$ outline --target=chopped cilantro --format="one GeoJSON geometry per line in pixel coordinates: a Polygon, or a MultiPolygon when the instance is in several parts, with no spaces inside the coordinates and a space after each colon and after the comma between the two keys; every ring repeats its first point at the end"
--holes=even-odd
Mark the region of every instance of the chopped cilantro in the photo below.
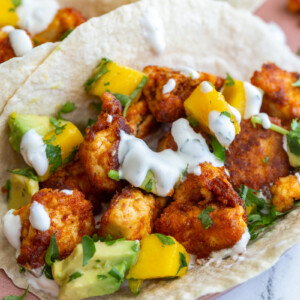
{"type": "MultiPolygon", "coordinates": [[[[288,134],[289,131],[283,128],[272,123],[271,124],[271,125],[270,129],[274,131],[284,135],[288,134]]],[[[260,117],[256,116],[252,116],[251,121],[254,128],[256,127],[256,124],[258,124],[262,125],[262,121],[260,117]]]]}
{"type": "Polygon", "coordinates": [[[100,62],[96,68],[91,78],[90,78],[85,82],[84,87],[86,92],[89,92],[95,82],[101,77],[109,71],[107,68],[107,64],[112,61],[106,58],[102,58],[100,62]]]}
{"type": "Polygon", "coordinates": [[[50,266],[46,264],[43,269],[42,272],[45,276],[47,278],[51,280],[54,280],[52,272],[51,266],[50,266]]]}
{"type": "Polygon", "coordinates": [[[95,122],[96,124],[96,120],[89,118],[88,121],[87,127],[91,127],[95,122]]]}
{"type": "Polygon", "coordinates": [[[187,263],[186,259],[186,255],[181,252],[179,252],[179,254],[180,264],[176,274],[177,275],[181,269],[188,266],[187,263]]]}
{"type": "Polygon", "coordinates": [[[162,234],[156,233],[155,234],[160,241],[165,245],[171,245],[175,244],[174,240],[170,237],[162,234]]]}
{"type": "Polygon", "coordinates": [[[210,135],[211,143],[213,149],[213,153],[220,161],[225,162],[225,159],[226,153],[225,149],[220,143],[214,136],[210,135]]]}
{"type": "Polygon", "coordinates": [[[115,241],[109,233],[106,237],[100,237],[96,234],[95,233],[92,237],[93,241],[95,242],[99,241],[107,243],[105,244],[109,246],[110,246],[114,244],[118,241],[120,241],[125,240],[125,236],[124,238],[115,239],[115,241]]]}
{"type": "Polygon", "coordinates": [[[28,286],[27,288],[23,295],[19,296],[12,295],[8,296],[6,296],[5,295],[4,300],[21,300],[25,299],[26,295],[28,294],[29,288],[28,286]]]}
{"type": "Polygon", "coordinates": [[[62,123],[59,119],[53,118],[51,116],[50,121],[50,123],[56,128],[55,130],[55,134],[58,135],[62,133],[65,128],[66,128],[67,124],[63,125],[61,125],[62,123]]]}
{"type": "Polygon", "coordinates": [[[11,181],[8,179],[6,182],[4,187],[7,194],[6,196],[6,200],[8,201],[10,197],[11,185],[11,181]]]}
{"type": "Polygon", "coordinates": [[[91,104],[97,112],[101,112],[102,110],[102,103],[92,102],[91,104]]]}
{"type": "Polygon", "coordinates": [[[73,147],[72,152],[64,159],[63,164],[68,164],[68,163],[73,161],[74,160],[76,155],[78,151],[78,146],[74,146],[76,147],[73,147]]]}
{"type": "Polygon", "coordinates": [[[195,127],[199,124],[197,120],[195,120],[192,116],[188,116],[187,119],[192,127],[195,127]]]}
{"type": "Polygon", "coordinates": [[[59,41],[62,41],[75,29],[71,28],[67,30],[61,35],[61,38],[60,36],[59,41]]]}
{"type": "Polygon", "coordinates": [[[296,155],[300,155],[300,123],[297,119],[293,119],[291,125],[291,131],[287,133],[287,141],[289,149],[292,153],[296,155]]]}
{"type": "Polygon", "coordinates": [[[57,232],[55,232],[51,237],[49,246],[46,253],[45,257],[45,261],[48,266],[52,266],[56,259],[61,259],[59,252],[58,246],[57,245],[56,238],[55,236],[57,232]]]}
{"type": "Polygon", "coordinates": [[[19,271],[21,273],[25,273],[26,271],[26,269],[22,266],[20,266],[19,271]]]}
{"type": "Polygon", "coordinates": [[[106,279],[108,277],[105,275],[97,275],[97,278],[100,280],[106,279]]]}
{"type": "Polygon", "coordinates": [[[126,106],[127,102],[129,102],[130,101],[130,97],[129,96],[117,93],[112,93],[120,102],[123,107],[126,106]]]}
{"type": "Polygon", "coordinates": [[[226,73],[225,86],[231,86],[235,84],[235,82],[233,78],[231,77],[229,73],[226,73]]]}
{"type": "Polygon", "coordinates": [[[184,178],[187,174],[189,166],[189,165],[188,163],[184,171],[183,170],[182,175],[184,178]]]}
{"type": "Polygon", "coordinates": [[[116,268],[112,267],[112,269],[107,273],[116,279],[120,282],[121,281],[123,281],[123,276],[116,268]]]}
{"type": "Polygon", "coordinates": [[[36,181],[39,181],[38,176],[36,172],[33,168],[29,167],[27,167],[23,169],[18,169],[12,170],[8,169],[8,173],[9,171],[10,173],[24,176],[36,181]]]}
{"type": "Polygon", "coordinates": [[[294,87],[300,87],[300,78],[298,78],[298,80],[291,85],[294,87]]]}
{"type": "Polygon", "coordinates": [[[89,261],[94,255],[96,251],[96,246],[95,248],[94,240],[90,237],[86,235],[82,237],[83,256],[83,266],[87,265],[89,261]]]}
{"type": "Polygon", "coordinates": [[[209,217],[209,213],[214,211],[214,208],[209,206],[202,210],[201,212],[198,216],[198,220],[199,218],[204,228],[206,229],[210,228],[213,223],[212,219],[209,217]]]}
{"type": "Polygon", "coordinates": [[[58,118],[61,119],[65,119],[62,116],[62,114],[66,114],[72,112],[77,109],[76,105],[72,102],[67,101],[58,112],[58,118]]]}
{"type": "Polygon", "coordinates": [[[110,170],[108,173],[108,177],[116,181],[119,181],[120,180],[119,176],[119,172],[115,170],[110,170]]]}
{"type": "Polygon", "coordinates": [[[231,118],[231,114],[227,111],[222,111],[220,114],[220,116],[223,115],[229,118],[231,118]]]}
{"type": "Polygon", "coordinates": [[[260,207],[264,207],[266,201],[258,196],[256,196],[260,193],[256,191],[252,189],[251,189],[244,185],[241,185],[240,189],[239,190],[239,194],[240,196],[245,202],[246,207],[250,206],[254,206],[256,205],[260,207]]]}
{"type": "Polygon", "coordinates": [[[70,282],[82,276],[83,274],[79,272],[77,272],[73,273],[73,274],[69,276],[68,282],[70,282]]]}
{"type": "Polygon", "coordinates": [[[263,163],[268,163],[269,161],[269,156],[267,156],[263,159],[263,163]]]}
{"type": "Polygon", "coordinates": [[[46,143],[46,155],[48,159],[50,168],[50,173],[54,173],[62,164],[61,147],[60,149],[59,145],[54,145],[50,143],[55,140],[55,136],[54,136],[49,140],[45,141],[46,143]]]}
{"type": "Polygon", "coordinates": [[[12,4],[14,7],[9,9],[9,11],[16,11],[14,10],[22,4],[22,0],[11,0],[12,4]]]}
{"type": "Polygon", "coordinates": [[[104,86],[106,86],[110,85],[110,82],[106,82],[105,81],[104,86]]]}

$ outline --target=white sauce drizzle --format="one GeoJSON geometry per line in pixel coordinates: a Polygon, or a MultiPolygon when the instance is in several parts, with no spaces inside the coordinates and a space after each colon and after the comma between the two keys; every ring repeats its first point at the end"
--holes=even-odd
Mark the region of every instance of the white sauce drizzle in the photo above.
{"type": "Polygon", "coordinates": [[[235,128],[229,117],[217,111],[210,111],[209,116],[209,129],[213,132],[220,143],[222,146],[227,147],[231,144],[235,137],[235,128]]]}
{"type": "Polygon", "coordinates": [[[14,30],[9,33],[9,37],[10,43],[13,49],[16,56],[19,57],[23,56],[31,50],[33,49],[33,48],[32,42],[26,31],[19,29],[15,29],[17,30],[14,30]]]}
{"type": "Polygon", "coordinates": [[[262,98],[263,94],[262,90],[259,89],[254,86],[248,82],[244,82],[245,97],[246,99],[244,115],[244,119],[248,119],[255,115],[257,115],[260,111],[260,110],[262,103],[262,98]]]}
{"type": "Polygon", "coordinates": [[[230,110],[233,115],[238,123],[239,125],[241,121],[241,115],[239,111],[235,108],[232,106],[228,104],[230,108],[230,110]]]}
{"type": "Polygon", "coordinates": [[[201,167],[200,166],[196,166],[195,168],[194,166],[193,173],[194,174],[197,176],[200,176],[202,172],[201,169],[201,167]]]}
{"type": "Polygon", "coordinates": [[[27,164],[35,169],[38,175],[42,176],[48,171],[49,164],[46,153],[46,145],[43,140],[42,136],[41,136],[33,129],[26,132],[22,138],[20,147],[23,158],[27,164]]]}
{"type": "Polygon", "coordinates": [[[20,249],[21,243],[20,236],[21,238],[21,220],[19,215],[13,215],[14,209],[10,209],[3,217],[2,220],[3,224],[3,228],[4,234],[11,245],[16,249],[20,249]]]}
{"type": "Polygon", "coordinates": [[[59,292],[59,288],[55,281],[50,279],[46,278],[44,274],[42,276],[38,277],[36,277],[31,274],[27,272],[26,272],[25,276],[29,285],[38,290],[44,291],[45,292],[55,297],[58,297],[59,292]]]}
{"type": "Polygon", "coordinates": [[[259,117],[261,119],[262,123],[262,127],[265,129],[270,129],[271,125],[271,122],[268,115],[265,113],[260,113],[256,115],[258,116],[256,117],[259,117]]]}
{"type": "Polygon", "coordinates": [[[38,230],[43,232],[47,231],[50,227],[51,220],[43,205],[35,201],[31,204],[30,209],[30,213],[29,220],[31,224],[32,227],[38,230]]]}
{"type": "Polygon", "coordinates": [[[148,8],[143,14],[141,18],[142,32],[152,51],[153,51],[158,55],[159,55],[164,51],[166,46],[162,21],[158,13],[155,9],[152,8],[148,8]]]}
{"type": "Polygon", "coordinates": [[[12,26],[8,25],[3,27],[0,29],[4,32],[8,34],[15,30],[16,29],[12,26]]]}
{"type": "Polygon", "coordinates": [[[17,25],[21,28],[27,29],[32,35],[39,33],[47,28],[54,18],[59,8],[59,3],[55,0],[22,0],[22,3],[16,10],[19,20],[17,25]]]}
{"type": "Polygon", "coordinates": [[[64,189],[60,191],[67,195],[72,195],[73,194],[73,190],[64,189]]]}
{"type": "Polygon", "coordinates": [[[170,93],[176,86],[176,81],[172,78],[170,79],[169,79],[167,83],[163,86],[163,94],[170,93]]]}
{"type": "Polygon", "coordinates": [[[149,169],[154,173],[156,184],[157,194],[161,196],[166,196],[173,188],[175,184],[180,178],[185,170],[187,165],[189,165],[189,172],[194,172],[195,167],[204,162],[211,162],[213,166],[220,167],[224,164],[218,160],[209,150],[204,138],[190,127],[188,120],[182,118],[174,122],[172,125],[171,133],[178,147],[178,151],[174,151],[167,149],[158,153],[151,150],[144,141],[133,136],[127,134],[123,131],[120,132],[121,138],[119,146],[118,157],[120,165],[119,174],[120,178],[125,179],[130,182],[133,186],[140,187],[144,180],[149,169]]]}
{"type": "Polygon", "coordinates": [[[298,183],[300,183],[300,173],[298,172],[294,174],[297,178],[298,183]]]}
{"type": "Polygon", "coordinates": [[[111,123],[113,119],[112,115],[108,115],[107,118],[107,122],[110,123],[111,123]]]}
{"type": "Polygon", "coordinates": [[[213,91],[213,87],[211,85],[208,81],[203,81],[200,85],[201,92],[206,94],[212,91],[213,91]]]}
{"type": "Polygon", "coordinates": [[[178,71],[182,74],[188,77],[191,77],[191,79],[198,79],[200,77],[199,73],[195,70],[191,68],[182,66],[180,67],[174,68],[174,70],[178,71]]]}

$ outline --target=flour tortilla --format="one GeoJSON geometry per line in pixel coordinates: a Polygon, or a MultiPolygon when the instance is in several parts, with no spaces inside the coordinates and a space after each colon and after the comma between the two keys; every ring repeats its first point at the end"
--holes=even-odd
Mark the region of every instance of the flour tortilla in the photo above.
{"type": "MultiPolygon", "coordinates": [[[[288,70],[300,71],[300,61],[286,45],[278,43],[269,31],[268,26],[258,18],[245,11],[234,9],[225,3],[201,0],[144,0],[118,9],[99,18],[92,19],[78,28],[51,53],[38,67],[28,79],[16,92],[6,106],[0,118],[0,139],[5,147],[0,148],[1,172],[0,183],[2,187],[8,177],[6,169],[20,166],[21,160],[20,156],[14,153],[8,143],[8,135],[7,122],[9,114],[14,111],[44,115],[56,115],[58,108],[68,100],[76,103],[78,109],[67,117],[83,128],[88,119],[94,112],[89,104],[98,99],[84,94],[83,85],[101,58],[107,57],[121,64],[140,69],[149,64],[173,66],[186,66],[223,76],[229,71],[233,77],[248,81],[254,70],[259,69],[264,62],[271,61],[288,70]],[[166,49],[159,57],[153,53],[143,36],[140,21],[143,14],[150,6],[160,15],[163,23],[166,45],[166,49]]],[[[172,281],[150,282],[146,283],[138,297],[133,296],[125,286],[115,294],[102,298],[107,299],[176,299],[191,299],[224,291],[257,275],[274,265],[283,253],[300,240],[300,210],[295,210],[280,221],[265,236],[249,246],[247,252],[238,261],[224,260],[218,265],[212,261],[202,267],[198,266],[188,272],[186,276],[172,281]]],[[[0,265],[16,285],[25,288],[27,284],[16,263],[14,249],[9,246],[2,232],[1,223],[0,228],[0,265]]],[[[4,197],[0,198],[0,211],[3,216],[7,209],[4,197]]],[[[29,289],[42,299],[54,299],[40,291],[29,289]]]]}

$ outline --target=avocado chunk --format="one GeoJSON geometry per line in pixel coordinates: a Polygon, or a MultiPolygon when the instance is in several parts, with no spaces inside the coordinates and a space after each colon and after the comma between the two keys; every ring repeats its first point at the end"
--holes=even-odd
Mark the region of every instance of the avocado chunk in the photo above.
{"type": "Polygon", "coordinates": [[[64,260],[55,262],[52,267],[52,271],[54,279],[60,287],[59,300],[73,300],[109,294],[113,293],[118,290],[125,277],[125,272],[134,265],[137,259],[139,250],[139,241],[135,241],[117,240],[118,241],[100,242],[95,242],[95,246],[96,250],[93,256],[85,266],[83,266],[83,248],[82,244],[78,244],[69,257],[64,260]]]}
{"type": "Polygon", "coordinates": [[[38,182],[25,176],[12,173],[10,179],[11,184],[10,185],[10,189],[8,199],[8,209],[18,209],[30,203],[32,197],[35,193],[39,191],[39,186],[38,182]]]}
{"type": "Polygon", "coordinates": [[[14,111],[9,117],[8,126],[9,124],[9,141],[12,147],[15,151],[20,152],[20,146],[23,135],[29,130],[34,129],[39,135],[44,136],[49,132],[54,130],[56,128],[51,124],[49,116],[40,116],[29,114],[20,114],[14,111]]]}
{"type": "Polygon", "coordinates": [[[149,170],[146,175],[145,179],[142,184],[140,188],[144,189],[146,192],[150,192],[154,194],[158,193],[157,192],[156,186],[156,182],[154,174],[151,170],[149,170]]]}

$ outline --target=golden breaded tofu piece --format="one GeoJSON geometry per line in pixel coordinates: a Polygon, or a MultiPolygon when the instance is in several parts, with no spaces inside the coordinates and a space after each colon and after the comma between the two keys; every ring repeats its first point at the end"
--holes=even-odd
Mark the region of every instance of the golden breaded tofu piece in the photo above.
{"type": "Polygon", "coordinates": [[[239,205],[232,207],[227,207],[218,202],[213,202],[208,205],[202,205],[190,202],[186,203],[181,203],[175,201],[164,210],[159,219],[156,220],[155,225],[155,232],[161,233],[167,235],[173,236],[176,240],[182,244],[189,253],[197,255],[198,258],[208,257],[211,252],[220,250],[225,248],[229,248],[239,241],[246,230],[247,223],[247,219],[245,215],[245,211],[243,207],[239,205]],[[215,209],[209,213],[212,223],[210,227],[205,229],[201,221],[198,217],[203,210],[208,207],[215,209]]]}
{"type": "Polygon", "coordinates": [[[300,12],[300,0],[288,0],[288,10],[292,12],[300,12]]]}
{"type": "Polygon", "coordinates": [[[41,267],[45,264],[45,255],[49,245],[51,236],[56,232],[56,239],[60,255],[62,259],[66,258],[72,252],[75,247],[81,240],[84,235],[92,235],[95,231],[95,220],[92,212],[93,208],[90,202],[84,199],[84,195],[77,190],[74,190],[72,195],[68,195],[61,191],[48,189],[43,189],[33,195],[31,203],[14,212],[16,215],[20,215],[22,227],[21,228],[21,244],[20,253],[17,259],[18,264],[22,265],[27,269],[33,269],[41,267]],[[32,227],[29,220],[30,212],[30,206],[35,201],[43,205],[51,220],[50,227],[47,231],[43,232],[32,227]]]}
{"type": "Polygon", "coordinates": [[[64,8],[59,10],[52,21],[47,28],[43,31],[37,34],[33,37],[34,41],[38,44],[42,44],[48,42],[55,42],[63,39],[64,35],[67,35],[67,33],[74,29],[82,23],[86,22],[86,18],[82,16],[82,14],[76,10],[71,8],[64,8]]]}
{"type": "MultiPolygon", "coordinates": [[[[226,153],[226,160],[225,165],[230,174],[230,181],[234,188],[238,189],[242,184],[254,190],[259,190],[268,185],[274,182],[277,178],[289,175],[290,167],[288,157],[283,148],[283,139],[282,135],[271,130],[265,130],[258,124],[255,129],[250,120],[243,120],[241,123],[241,132],[236,137],[226,153]]],[[[271,122],[280,126],[281,124],[280,120],[275,118],[270,118],[271,122]]]]}
{"type": "Polygon", "coordinates": [[[272,198],[273,205],[275,205],[277,211],[283,212],[293,208],[294,204],[294,201],[300,199],[300,182],[297,176],[295,175],[290,175],[286,177],[281,177],[276,180],[270,190],[273,197],[272,198]]]}
{"type": "Polygon", "coordinates": [[[122,182],[118,182],[108,177],[108,172],[111,170],[119,170],[118,150],[120,139],[120,129],[129,134],[133,131],[126,120],[121,116],[122,112],[122,108],[120,102],[112,94],[105,92],[102,96],[102,111],[98,118],[97,122],[87,129],[84,142],[80,145],[79,152],[80,161],[92,184],[94,186],[98,189],[108,192],[113,192],[122,187],[123,183],[122,182]]]}
{"type": "Polygon", "coordinates": [[[133,130],[133,134],[138,138],[142,139],[154,132],[158,127],[158,123],[156,121],[154,117],[151,113],[146,102],[147,101],[142,100],[137,102],[130,105],[127,111],[126,118],[126,119],[133,130]]]}
{"type": "Polygon", "coordinates": [[[144,68],[143,72],[147,74],[148,78],[148,82],[143,89],[142,94],[142,98],[146,100],[150,110],[158,122],[173,122],[178,119],[185,116],[185,110],[183,104],[197,86],[203,81],[208,81],[215,85],[216,89],[218,90],[223,86],[224,80],[221,78],[205,73],[199,73],[199,79],[193,79],[182,74],[178,71],[166,67],[152,66],[148,66],[144,68]],[[163,93],[163,86],[171,79],[175,80],[176,84],[173,90],[167,93],[163,93]]]}
{"type": "Polygon", "coordinates": [[[300,74],[295,72],[288,72],[281,69],[272,63],[268,63],[263,65],[261,71],[255,71],[251,79],[251,83],[256,86],[260,88],[264,91],[264,95],[263,99],[262,110],[267,113],[271,116],[276,117],[286,120],[300,117],[300,87],[291,86],[300,78],[300,74]]]}
{"type": "Polygon", "coordinates": [[[102,217],[100,222],[99,235],[105,237],[110,234],[113,239],[122,238],[124,237],[128,240],[134,240],[141,239],[152,232],[153,224],[153,219],[155,215],[155,197],[151,194],[147,194],[136,188],[127,187],[122,190],[121,194],[117,193],[112,200],[108,209],[102,217]]]}
{"type": "Polygon", "coordinates": [[[201,168],[201,175],[196,175],[191,173],[186,175],[186,179],[181,183],[175,187],[175,191],[173,197],[176,202],[185,203],[196,203],[201,202],[201,206],[205,204],[215,200],[222,203],[227,206],[236,207],[234,206],[239,205],[244,206],[243,202],[237,193],[233,188],[229,181],[229,177],[224,173],[224,167],[222,168],[212,166],[210,163],[204,163],[199,165],[201,168]]]}

